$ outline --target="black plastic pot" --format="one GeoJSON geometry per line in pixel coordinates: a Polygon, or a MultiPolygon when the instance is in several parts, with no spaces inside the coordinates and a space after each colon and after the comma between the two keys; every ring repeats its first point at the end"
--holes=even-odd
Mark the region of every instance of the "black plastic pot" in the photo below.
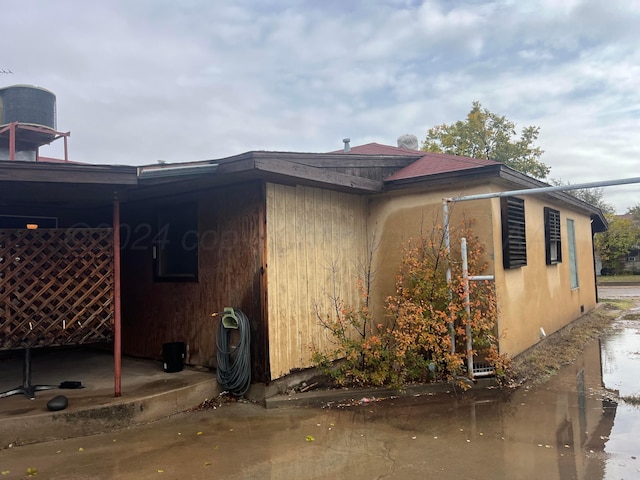
{"type": "Polygon", "coordinates": [[[168,373],[178,372],[183,370],[184,361],[186,350],[184,342],[171,342],[163,344],[162,352],[163,354],[163,370],[168,373]]]}

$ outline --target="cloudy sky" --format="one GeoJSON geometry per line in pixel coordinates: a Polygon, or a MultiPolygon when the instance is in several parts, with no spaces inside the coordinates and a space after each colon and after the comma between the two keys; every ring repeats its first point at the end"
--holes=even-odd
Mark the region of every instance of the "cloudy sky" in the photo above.
{"type": "MultiPolygon", "coordinates": [[[[217,158],[253,150],[325,152],[341,148],[343,137],[350,137],[353,145],[374,142],[395,145],[398,136],[410,132],[422,140],[431,126],[463,119],[474,100],[523,126],[538,125],[541,131],[538,143],[545,151],[542,160],[552,167],[551,178],[578,183],[640,176],[640,29],[640,2],[612,0],[460,0],[290,0],[114,0],[109,2],[25,0],[3,3],[0,28],[4,42],[0,52],[0,73],[0,86],[24,83],[45,87],[57,95],[58,130],[72,132],[69,145],[71,159],[84,162],[141,165],[163,160],[171,162],[217,158]]],[[[605,188],[605,198],[621,212],[640,202],[640,184],[605,188]]],[[[62,156],[62,141],[41,151],[43,155],[62,156]]]]}

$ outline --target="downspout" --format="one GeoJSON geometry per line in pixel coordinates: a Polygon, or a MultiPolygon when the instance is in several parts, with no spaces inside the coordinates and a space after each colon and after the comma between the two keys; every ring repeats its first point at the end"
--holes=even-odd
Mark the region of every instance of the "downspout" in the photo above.
{"type": "Polygon", "coordinates": [[[118,198],[114,195],[113,204],[113,246],[114,280],[114,397],[121,397],[121,313],[120,254],[120,203],[118,198]]]}

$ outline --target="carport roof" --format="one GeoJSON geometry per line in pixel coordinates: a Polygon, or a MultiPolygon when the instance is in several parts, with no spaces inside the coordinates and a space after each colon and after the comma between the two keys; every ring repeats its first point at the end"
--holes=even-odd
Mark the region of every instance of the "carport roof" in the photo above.
{"type": "Polygon", "coordinates": [[[70,163],[31,162],[19,161],[0,161],[0,204],[22,204],[94,207],[111,203],[116,193],[138,184],[136,167],[124,166],[78,164],[70,163]]]}

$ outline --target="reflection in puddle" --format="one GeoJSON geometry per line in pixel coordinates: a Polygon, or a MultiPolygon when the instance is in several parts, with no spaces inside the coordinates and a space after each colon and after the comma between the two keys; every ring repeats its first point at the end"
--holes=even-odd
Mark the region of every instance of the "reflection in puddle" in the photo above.
{"type": "Polygon", "coordinates": [[[269,410],[243,401],[214,410],[178,415],[149,425],[103,435],[33,445],[0,451],[0,471],[19,472],[36,463],[43,478],[155,478],[161,468],[167,478],[218,478],[284,480],[347,478],[351,480],[378,478],[392,479],[487,480],[544,479],[615,480],[640,478],[640,407],[609,399],[615,395],[603,389],[603,385],[625,396],[638,395],[640,368],[640,322],[623,321],[616,332],[588,345],[582,356],[545,383],[510,391],[474,389],[464,394],[441,394],[394,398],[378,402],[363,402],[347,408],[315,409],[298,408],[269,410]]]}
{"type": "Polygon", "coordinates": [[[618,391],[621,397],[640,395],[640,385],[637,381],[640,377],[640,321],[619,321],[615,326],[615,332],[602,337],[601,341],[602,347],[602,361],[604,386],[609,389],[618,391]]]}
{"type": "MultiPolygon", "coordinates": [[[[583,354],[570,366],[565,367],[549,381],[542,385],[518,389],[510,394],[480,391],[447,399],[437,396],[429,398],[401,399],[380,403],[370,410],[368,421],[383,423],[393,428],[411,433],[430,440],[425,442],[426,451],[435,452],[437,457],[421,467],[429,472],[439,472],[440,478],[464,478],[487,479],[491,478],[600,479],[623,479],[640,478],[640,408],[611,400],[615,395],[605,391],[603,387],[619,390],[621,395],[638,395],[640,372],[640,322],[623,322],[614,333],[588,345],[583,354]],[[454,461],[445,453],[465,455],[454,461]],[[438,439],[447,446],[444,450],[432,439],[438,439]]],[[[398,451],[391,450],[394,457],[415,463],[415,450],[398,446],[398,451]]]]}
{"type": "MultiPolygon", "coordinates": [[[[617,323],[615,332],[602,337],[601,341],[603,380],[603,385],[608,389],[617,391],[621,398],[630,397],[637,397],[640,393],[640,385],[637,381],[640,377],[640,321],[622,321],[617,323]]],[[[609,479],[630,478],[640,478],[640,467],[637,460],[640,456],[640,407],[623,402],[617,408],[610,435],[605,445],[605,452],[610,456],[607,461],[605,478],[609,479]],[[633,468],[628,467],[633,464],[633,468]]]]}

